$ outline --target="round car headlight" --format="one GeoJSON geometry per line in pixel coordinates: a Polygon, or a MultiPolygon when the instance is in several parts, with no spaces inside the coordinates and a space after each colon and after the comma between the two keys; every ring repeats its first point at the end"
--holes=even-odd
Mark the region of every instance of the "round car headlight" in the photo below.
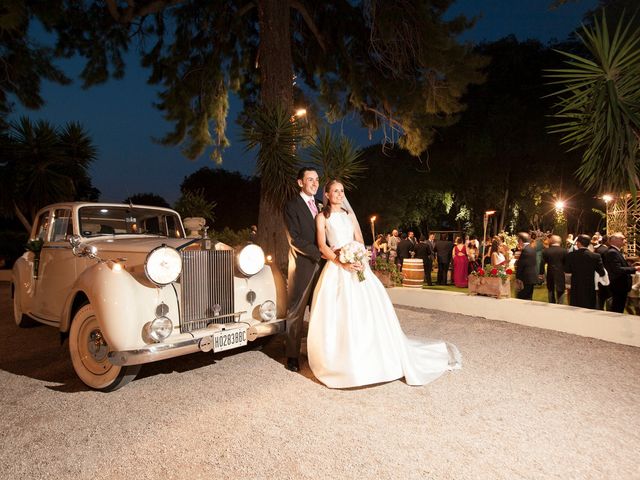
{"type": "Polygon", "coordinates": [[[260,316],[263,321],[270,321],[276,319],[276,304],[272,301],[268,300],[261,304],[259,308],[259,312],[260,316]]]}
{"type": "Polygon", "coordinates": [[[182,267],[182,261],[179,253],[174,248],[168,247],[163,245],[151,251],[148,255],[145,262],[145,271],[148,278],[153,282],[159,285],[166,285],[175,281],[181,273],[182,267]]]}
{"type": "Polygon", "coordinates": [[[240,271],[245,275],[249,276],[254,275],[261,271],[265,264],[265,258],[263,250],[257,245],[253,244],[249,244],[240,251],[237,256],[237,264],[240,271]]]}
{"type": "Polygon", "coordinates": [[[154,341],[159,342],[167,338],[171,334],[173,327],[172,321],[167,317],[162,316],[157,318],[150,323],[149,328],[149,335],[154,341]]]}

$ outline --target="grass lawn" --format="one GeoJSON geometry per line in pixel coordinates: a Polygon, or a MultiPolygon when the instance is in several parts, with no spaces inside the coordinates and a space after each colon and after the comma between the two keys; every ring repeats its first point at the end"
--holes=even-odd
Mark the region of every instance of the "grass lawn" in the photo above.
{"type": "MultiPolygon", "coordinates": [[[[468,293],[468,288],[459,288],[452,285],[440,286],[442,285],[436,285],[436,281],[437,279],[435,275],[432,275],[433,286],[429,286],[425,284],[423,286],[424,289],[459,292],[464,293],[468,293]]],[[[533,300],[548,303],[548,295],[547,290],[545,284],[534,287],[533,300]]],[[[512,298],[516,298],[515,287],[515,281],[512,280],[511,285],[511,294],[512,298]]],[[[564,299],[566,305],[566,295],[564,299]]]]}

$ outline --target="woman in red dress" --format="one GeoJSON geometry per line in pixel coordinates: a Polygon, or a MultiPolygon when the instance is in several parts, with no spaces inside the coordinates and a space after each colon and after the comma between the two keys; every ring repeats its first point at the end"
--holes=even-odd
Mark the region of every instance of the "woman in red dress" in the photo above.
{"type": "Polygon", "coordinates": [[[459,288],[464,288],[468,287],[468,260],[466,248],[462,237],[456,237],[456,244],[453,248],[452,254],[453,260],[453,277],[454,285],[459,288]]]}

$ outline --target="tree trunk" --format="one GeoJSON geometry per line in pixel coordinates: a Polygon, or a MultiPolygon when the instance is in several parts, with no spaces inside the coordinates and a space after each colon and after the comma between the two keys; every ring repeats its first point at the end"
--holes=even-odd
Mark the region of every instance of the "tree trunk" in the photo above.
{"type": "Polygon", "coordinates": [[[504,226],[506,218],[506,213],[508,202],[509,194],[509,190],[508,186],[505,190],[505,191],[503,199],[503,203],[500,215],[499,230],[500,231],[505,231],[504,226]]]}
{"type": "Polygon", "coordinates": [[[31,225],[22,212],[16,203],[14,201],[14,211],[17,217],[22,224],[25,228],[28,234],[32,234],[31,233],[32,226],[31,225]]]}
{"type": "MultiPolygon", "coordinates": [[[[292,60],[290,25],[290,2],[286,0],[258,0],[258,8],[260,31],[259,58],[261,98],[263,106],[273,108],[279,105],[286,111],[293,111],[292,60]]],[[[288,244],[282,212],[272,201],[265,196],[262,188],[259,209],[258,240],[266,253],[273,256],[272,269],[276,270],[275,274],[282,276],[286,275],[288,260],[288,244]]]]}

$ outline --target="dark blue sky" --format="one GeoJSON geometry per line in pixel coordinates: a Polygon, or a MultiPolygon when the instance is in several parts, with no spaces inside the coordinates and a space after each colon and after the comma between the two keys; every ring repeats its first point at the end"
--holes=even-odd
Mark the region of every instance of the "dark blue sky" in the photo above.
{"type": "MultiPolygon", "coordinates": [[[[44,119],[61,126],[69,121],[79,121],[89,132],[99,151],[98,157],[91,169],[91,175],[95,186],[101,190],[103,201],[120,201],[132,194],[146,192],[159,194],[172,204],[179,197],[179,187],[184,177],[204,166],[214,166],[213,162],[204,156],[195,161],[186,160],[177,148],[170,148],[155,144],[151,138],[160,136],[171,128],[152,105],[156,98],[156,90],[146,84],[147,71],[140,69],[138,57],[134,54],[128,58],[126,77],[122,80],[112,80],[103,85],[82,91],[76,79],[73,85],[64,87],[45,83],[42,92],[47,104],[40,111],[26,111],[18,107],[16,116],[26,114],[33,120],[44,119]]],[[[462,40],[474,42],[492,41],[513,33],[520,40],[535,38],[545,42],[555,39],[562,40],[581,23],[584,13],[597,5],[597,0],[579,0],[550,11],[551,0],[458,0],[449,11],[451,15],[464,14],[468,16],[482,15],[474,28],[463,35],[462,40]]],[[[228,136],[233,146],[223,153],[223,167],[249,175],[254,173],[255,163],[253,154],[244,152],[234,120],[240,107],[237,99],[232,97],[228,136]]],[[[346,118],[341,125],[343,131],[361,147],[380,140],[380,135],[375,135],[370,143],[366,129],[359,128],[353,118],[346,118]]],[[[58,63],[75,80],[81,67],[81,62],[70,60],[58,63]]]]}

